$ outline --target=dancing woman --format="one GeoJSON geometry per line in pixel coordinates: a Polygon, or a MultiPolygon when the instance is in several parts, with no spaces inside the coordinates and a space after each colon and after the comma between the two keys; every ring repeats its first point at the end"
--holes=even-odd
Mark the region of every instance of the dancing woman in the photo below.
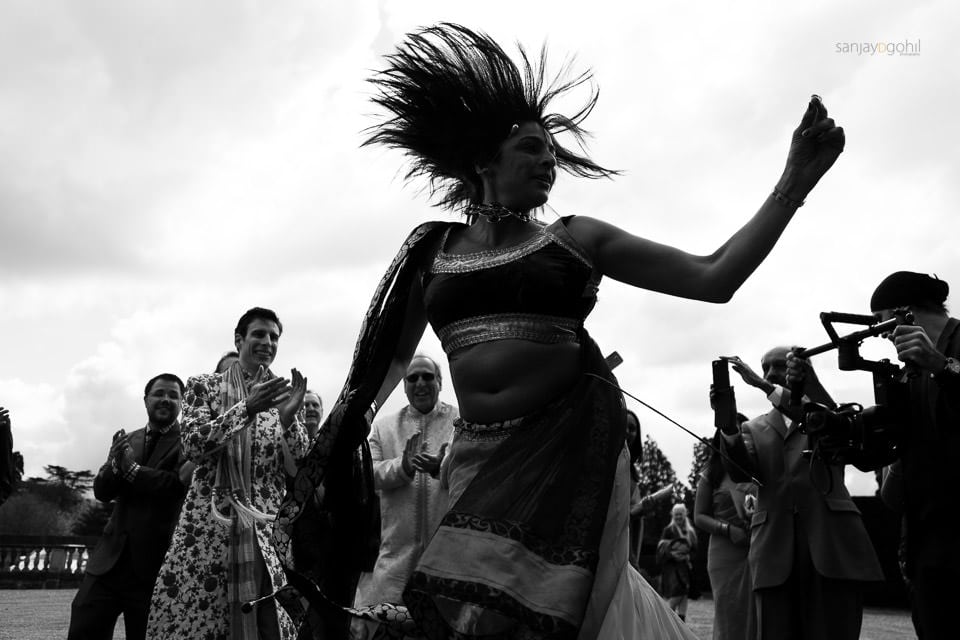
{"type": "Polygon", "coordinates": [[[402,149],[411,160],[408,176],[426,176],[440,205],[466,214],[467,223],[426,223],[412,232],[378,288],[364,323],[347,384],[296,480],[296,488],[281,514],[275,538],[283,551],[290,522],[336,450],[356,446],[368,430],[366,418],[396,387],[429,321],[445,351],[462,417],[443,467],[452,505],[407,585],[399,618],[410,613],[420,632],[430,638],[578,638],[693,637],[628,564],[629,458],[624,445],[624,405],[599,350],[584,328],[602,275],[637,287],[700,300],[725,303],[764,258],[806,196],[839,155],[845,140],[816,96],[812,99],[792,140],[785,171],[756,214],[712,254],[701,257],[633,235],[595,218],[571,215],[546,226],[533,215],[548,199],[558,168],[582,177],[607,177],[617,173],[562,145],[556,133],[582,138],[581,124],[597,101],[596,93],[571,117],[547,112],[552,98],[591,81],[590,73],[547,81],[543,59],[534,65],[524,53],[518,67],[490,37],[453,24],[440,24],[409,35],[372,81],[379,91],[374,99],[389,115],[372,129],[367,142],[402,149]]]}

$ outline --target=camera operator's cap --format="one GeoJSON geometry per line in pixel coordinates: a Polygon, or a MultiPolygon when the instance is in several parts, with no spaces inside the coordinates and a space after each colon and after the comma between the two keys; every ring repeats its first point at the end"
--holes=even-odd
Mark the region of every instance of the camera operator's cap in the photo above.
{"type": "Polygon", "coordinates": [[[939,306],[945,302],[950,288],[946,282],[935,277],[924,274],[906,271],[899,271],[888,276],[879,284],[872,295],[870,303],[871,311],[877,311],[907,306],[939,306]]]}

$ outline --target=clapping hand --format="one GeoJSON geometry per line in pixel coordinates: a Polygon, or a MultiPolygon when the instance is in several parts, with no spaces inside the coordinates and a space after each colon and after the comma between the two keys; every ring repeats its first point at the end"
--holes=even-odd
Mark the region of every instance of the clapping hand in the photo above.
{"type": "Polygon", "coordinates": [[[778,191],[790,199],[801,202],[833,164],[842,152],[845,145],[845,136],[842,128],[836,126],[834,120],[827,116],[827,110],[819,96],[813,95],[799,125],[793,133],[784,172],[776,187],[778,191]]]}
{"type": "Polygon", "coordinates": [[[258,370],[246,399],[247,415],[252,417],[259,413],[280,405],[288,398],[292,390],[287,379],[280,377],[276,377],[265,380],[266,370],[261,364],[258,370]]]}
{"type": "Polygon", "coordinates": [[[418,468],[414,466],[414,458],[421,454],[421,446],[422,432],[416,432],[407,441],[404,448],[401,462],[404,473],[409,477],[413,477],[418,468]]]}
{"type": "Polygon", "coordinates": [[[122,472],[126,472],[135,461],[132,448],[130,444],[130,434],[126,434],[125,430],[121,429],[114,434],[108,456],[108,462],[114,461],[118,469],[122,472]]]}
{"type": "Polygon", "coordinates": [[[296,415],[303,403],[307,387],[307,380],[295,367],[291,371],[292,384],[285,393],[277,397],[275,406],[278,409],[280,421],[283,428],[288,428],[293,422],[296,415]]]}
{"type": "Polygon", "coordinates": [[[445,442],[441,447],[438,455],[432,455],[425,451],[416,454],[411,461],[413,468],[421,472],[429,474],[433,477],[437,476],[440,470],[440,466],[445,455],[447,445],[445,442]]]}

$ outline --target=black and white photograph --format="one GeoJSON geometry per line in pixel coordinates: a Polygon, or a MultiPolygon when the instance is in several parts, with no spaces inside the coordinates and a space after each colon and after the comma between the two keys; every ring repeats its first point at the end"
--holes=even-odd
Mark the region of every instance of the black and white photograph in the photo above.
{"type": "Polygon", "coordinates": [[[0,332],[6,339],[0,364],[0,639],[449,639],[930,640],[960,635],[960,535],[952,473],[960,446],[960,217],[960,72],[955,51],[960,8],[944,0],[781,3],[640,2],[242,1],[3,0],[0,4],[0,332]]]}

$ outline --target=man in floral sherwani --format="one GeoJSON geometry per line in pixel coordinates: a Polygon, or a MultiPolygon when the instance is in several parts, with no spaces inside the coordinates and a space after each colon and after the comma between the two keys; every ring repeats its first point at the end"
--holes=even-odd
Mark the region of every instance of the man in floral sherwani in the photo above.
{"type": "Polygon", "coordinates": [[[296,416],[306,392],[306,379],[294,368],[291,381],[274,375],[269,368],[275,357],[282,326],[274,311],[253,307],[240,318],[234,334],[240,361],[222,373],[202,374],[188,379],[183,403],[182,438],[184,455],[197,465],[172,542],[153,590],[147,638],[212,640],[272,638],[293,639],[296,634],[292,620],[270,599],[245,615],[240,609],[243,603],[276,590],[286,583],[279,558],[270,542],[271,525],[285,491],[285,466],[303,456],[308,444],[307,431],[296,416]]]}

